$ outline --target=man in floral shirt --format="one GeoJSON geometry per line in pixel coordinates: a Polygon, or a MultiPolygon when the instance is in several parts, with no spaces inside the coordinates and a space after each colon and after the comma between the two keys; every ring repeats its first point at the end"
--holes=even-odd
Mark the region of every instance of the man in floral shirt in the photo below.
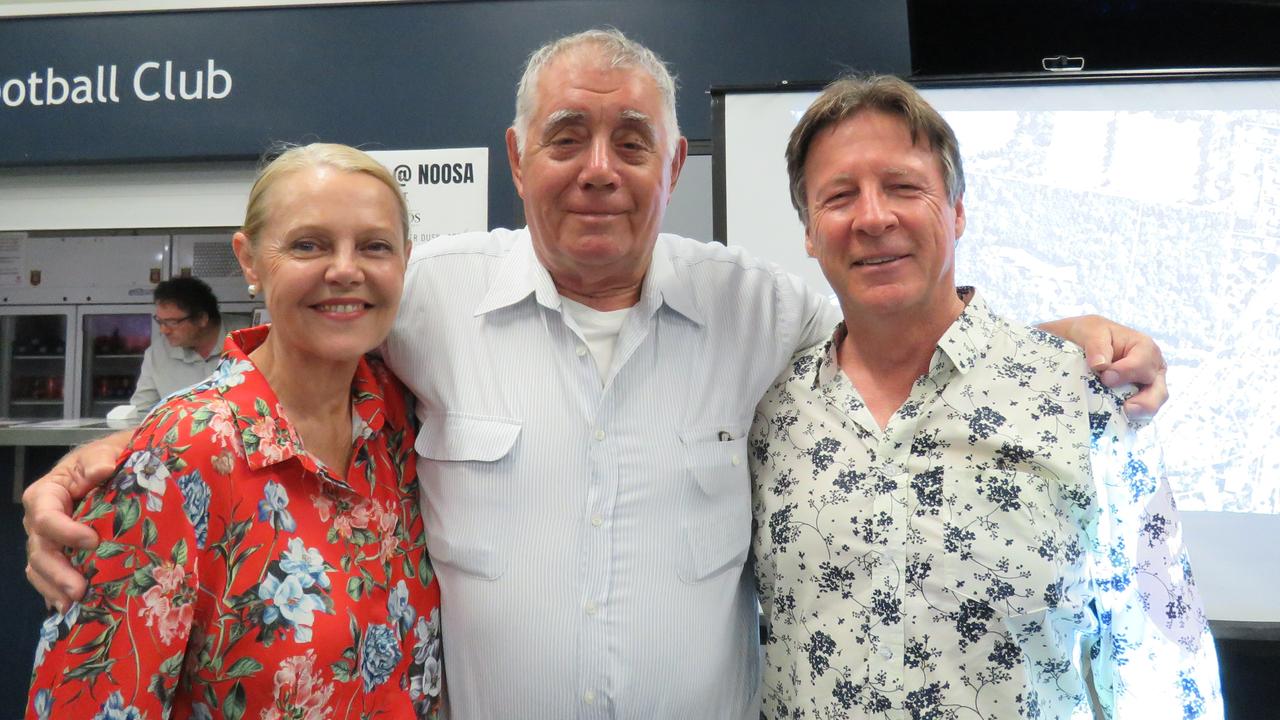
{"type": "Polygon", "coordinates": [[[994,314],[975,291],[954,289],[953,250],[965,224],[962,168],[954,133],[912,87],[894,77],[839,80],[815,100],[792,134],[787,153],[793,201],[806,228],[806,245],[836,292],[845,318],[829,341],[800,352],[760,405],[749,442],[754,475],[755,571],[769,627],[763,685],[763,715],[781,718],[892,717],[932,718],[1221,717],[1216,659],[1184,548],[1171,493],[1152,451],[1137,452],[1120,396],[1092,377],[1078,348],[1039,331],[1012,325],[994,314]]]}

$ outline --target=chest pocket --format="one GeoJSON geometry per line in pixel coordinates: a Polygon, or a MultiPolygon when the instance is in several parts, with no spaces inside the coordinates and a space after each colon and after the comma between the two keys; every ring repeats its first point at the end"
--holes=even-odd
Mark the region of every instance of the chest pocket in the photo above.
{"type": "Polygon", "coordinates": [[[420,464],[420,479],[426,499],[426,530],[428,550],[433,563],[440,563],[481,579],[496,579],[504,572],[506,554],[501,546],[501,528],[511,505],[511,486],[515,478],[514,449],[522,428],[520,420],[456,413],[431,413],[426,416],[415,443],[415,449],[427,462],[420,464]]]}
{"type": "Polygon", "coordinates": [[[697,583],[728,571],[739,572],[746,559],[751,539],[751,490],[748,472],[746,426],[724,425],[690,430],[680,434],[686,467],[685,486],[682,490],[681,550],[677,559],[679,577],[687,583],[697,583]]]}

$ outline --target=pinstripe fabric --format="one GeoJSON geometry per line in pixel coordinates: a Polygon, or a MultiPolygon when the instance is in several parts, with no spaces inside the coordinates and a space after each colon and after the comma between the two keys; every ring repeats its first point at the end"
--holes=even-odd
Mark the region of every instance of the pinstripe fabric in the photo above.
{"type": "Polygon", "coordinates": [[[746,437],[756,404],[795,350],[825,338],[838,318],[830,303],[804,290],[799,280],[719,245],[660,235],[640,300],[625,320],[603,388],[590,352],[564,319],[552,280],[534,255],[527,231],[498,230],[439,239],[416,249],[409,266],[403,305],[386,350],[391,366],[419,398],[419,468],[431,554],[441,587],[446,676],[453,718],[478,718],[754,718],[759,710],[755,595],[743,568],[750,541],[751,519],[746,437]]]}

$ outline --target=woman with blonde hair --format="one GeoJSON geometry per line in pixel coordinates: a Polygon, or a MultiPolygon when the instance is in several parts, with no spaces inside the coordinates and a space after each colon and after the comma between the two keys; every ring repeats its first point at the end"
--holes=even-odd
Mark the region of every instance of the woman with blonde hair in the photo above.
{"type": "Polygon", "coordinates": [[[251,292],[262,294],[273,323],[229,335],[221,364],[211,378],[155,408],[135,433],[112,481],[89,495],[75,513],[104,539],[95,551],[80,551],[72,558],[91,583],[84,600],[51,617],[42,628],[28,708],[28,718],[318,718],[435,716],[441,684],[438,587],[427,559],[412,453],[413,439],[407,395],[381,363],[364,355],[386,338],[399,304],[408,254],[406,205],[393,178],[378,162],[350,146],[314,144],[289,149],[263,168],[251,192],[244,225],[232,242],[251,292]]]}

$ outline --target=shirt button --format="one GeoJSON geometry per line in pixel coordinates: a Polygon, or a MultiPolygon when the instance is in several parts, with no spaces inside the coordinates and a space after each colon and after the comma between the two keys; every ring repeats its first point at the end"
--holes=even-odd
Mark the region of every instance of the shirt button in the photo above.
{"type": "Polygon", "coordinates": [[[739,456],[735,454],[731,458],[731,462],[734,467],[741,465],[741,460],[739,456]]]}
{"type": "Polygon", "coordinates": [[[576,356],[581,357],[586,356],[587,350],[584,346],[578,346],[576,349],[576,356]]]}
{"type": "Polygon", "coordinates": [[[878,650],[881,657],[887,660],[892,658],[894,654],[892,649],[888,647],[882,647],[878,650]]]}
{"type": "Polygon", "coordinates": [[[585,606],[585,610],[588,615],[593,616],[598,612],[598,608],[597,604],[593,601],[588,601],[585,606]]]}
{"type": "Polygon", "coordinates": [[[601,527],[603,523],[603,518],[597,514],[593,515],[590,521],[593,527],[601,527]]]}
{"type": "Polygon", "coordinates": [[[606,436],[604,429],[598,429],[595,434],[595,439],[598,441],[603,441],[606,436]]]}
{"type": "Polygon", "coordinates": [[[596,696],[594,692],[588,689],[583,695],[583,702],[589,705],[595,703],[596,696]]]}

